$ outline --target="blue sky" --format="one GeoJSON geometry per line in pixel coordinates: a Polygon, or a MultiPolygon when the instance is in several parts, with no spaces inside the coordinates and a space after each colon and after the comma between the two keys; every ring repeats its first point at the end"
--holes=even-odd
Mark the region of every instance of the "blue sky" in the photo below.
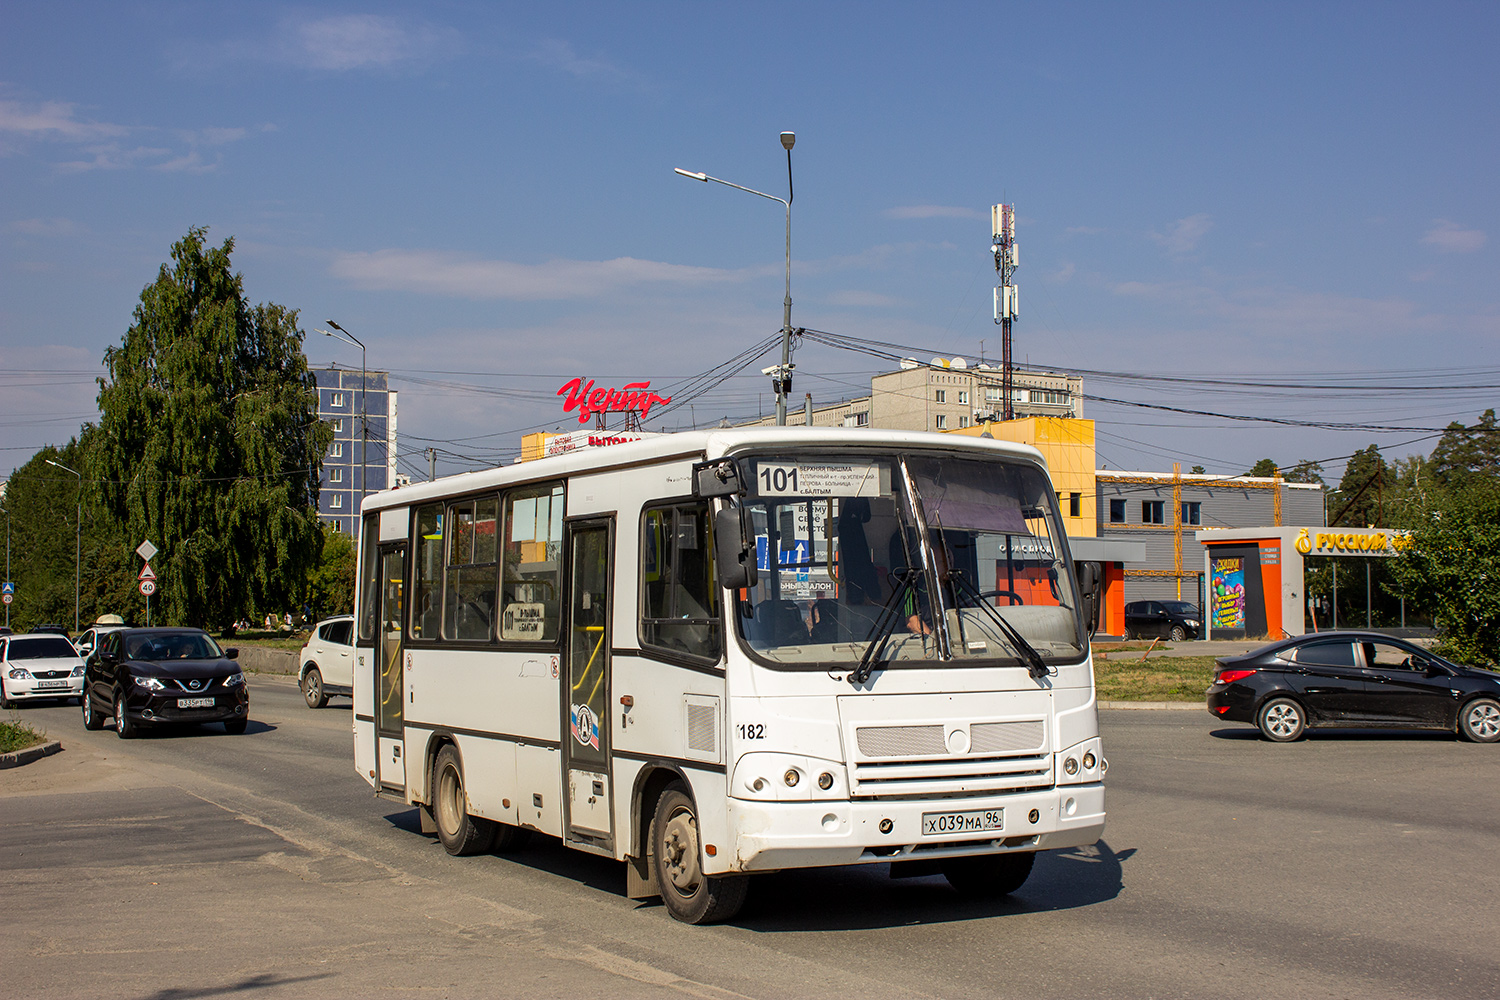
{"type": "MultiPolygon", "coordinates": [[[[10,3],[0,23],[0,468],[71,436],[92,414],[102,352],[123,337],[140,292],[190,225],[234,239],[249,298],[300,309],[311,362],[359,365],[358,352],[312,332],[331,317],[368,344],[370,368],[389,369],[401,394],[402,453],[424,474],[423,447],[442,448],[441,472],[509,459],[526,429],[578,426],[554,392],[574,376],[670,388],[774,334],[781,324],[784,212],[777,203],[674,175],[679,166],[784,196],[783,130],[794,130],[793,324],[908,347],[914,356],[998,357],[988,206],[1001,200],[1018,205],[1022,315],[1014,330],[1017,361],[1085,373],[1089,395],[1210,413],[1361,425],[1337,431],[1088,401],[1107,467],[1242,472],[1256,460],[1332,459],[1378,442],[1391,458],[1432,448],[1427,429],[1474,418],[1499,397],[1500,299],[1496,284],[1498,8],[1487,4],[704,4],[417,4],[10,3]]],[[[879,359],[804,343],[793,393],[824,403],[866,392],[879,359]]],[[[771,411],[767,358],[662,419],[672,428],[771,411]]]]}

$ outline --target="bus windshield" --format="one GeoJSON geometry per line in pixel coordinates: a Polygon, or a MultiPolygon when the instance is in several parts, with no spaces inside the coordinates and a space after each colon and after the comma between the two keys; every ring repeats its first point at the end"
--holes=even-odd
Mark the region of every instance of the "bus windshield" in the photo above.
{"type": "Polygon", "coordinates": [[[855,459],[803,455],[748,460],[744,465],[753,484],[741,503],[753,527],[760,580],[737,604],[736,629],[752,653],[774,668],[860,663],[872,643],[879,643],[878,660],[891,666],[949,664],[996,665],[1077,662],[1084,654],[1086,640],[1075,583],[1067,564],[1061,522],[1049,482],[1043,471],[1025,462],[916,453],[855,459]]]}

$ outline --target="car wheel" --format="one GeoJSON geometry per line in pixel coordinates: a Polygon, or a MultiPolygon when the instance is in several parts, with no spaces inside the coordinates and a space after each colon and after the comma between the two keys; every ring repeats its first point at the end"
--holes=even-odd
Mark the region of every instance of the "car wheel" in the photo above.
{"type": "Polygon", "coordinates": [[[225,721],[223,724],[226,733],[230,735],[242,735],[247,731],[248,719],[244,718],[225,721]]]}
{"type": "Polygon", "coordinates": [[[1467,704],[1461,711],[1459,729],[1462,736],[1472,742],[1490,743],[1500,741],[1500,702],[1489,698],[1479,698],[1467,704]]]}
{"type": "Polygon", "coordinates": [[[990,897],[1006,895],[1018,890],[1028,877],[1035,862],[1035,852],[1018,853],[952,858],[942,863],[943,875],[953,888],[963,895],[971,897],[990,897]]]}
{"type": "Polygon", "coordinates": [[[1178,642],[1185,641],[1187,636],[1185,628],[1180,625],[1175,625],[1171,627],[1170,636],[1171,641],[1178,642]]]}
{"type": "Polygon", "coordinates": [[[1127,627],[1124,631],[1124,639],[1127,641],[1132,641],[1137,637],[1131,628],[1127,627]]]}
{"type": "Polygon", "coordinates": [[[327,704],[328,696],[324,690],[323,681],[320,671],[316,666],[311,666],[305,673],[301,685],[304,698],[309,708],[314,709],[322,708],[327,704]]]}
{"type": "Polygon", "coordinates": [[[651,859],[663,904],[673,918],[689,924],[703,924],[730,919],[742,908],[749,884],[744,876],[713,876],[702,873],[700,838],[694,803],[680,783],[674,783],[666,788],[656,805],[650,829],[651,859]]]}
{"type": "Polygon", "coordinates": [[[1263,706],[1257,716],[1257,724],[1263,734],[1267,739],[1277,742],[1288,742],[1295,741],[1303,735],[1306,725],[1304,712],[1300,704],[1290,698],[1274,698],[1263,706]]]}
{"type": "Polygon", "coordinates": [[[87,692],[80,698],[83,723],[86,730],[95,731],[103,729],[104,725],[104,718],[98,714],[94,707],[92,697],[87,692]]]}
{"type": "Polygon", "coordinates": [[[117,736],[121,739],[130,739],[138,734],[139,727],[129,719],[126,713],[125,699],[123,693],[116,696],[114,708],[115,729],[117,736]]]}
{"type": "Polygon", "coordinates": [[[467,809],[468,804],[459,755],[451,744],[440,750],[434,765],[432,812],[440,841],[449,855],[462,856],[483,853],[491,847],[495,838],[495,824],[488,820],[471,816],[467,809]]]}

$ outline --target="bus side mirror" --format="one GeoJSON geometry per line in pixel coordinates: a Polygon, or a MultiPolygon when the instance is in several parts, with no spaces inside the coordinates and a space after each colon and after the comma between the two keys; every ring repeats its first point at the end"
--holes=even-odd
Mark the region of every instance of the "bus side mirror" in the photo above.
{"type": "Polygon", "coordinates": [[[1083,610],[1086,618],[1088,635],[1092,636],[1096,632],[1098,623],[1098,602],[1100,586],[1098,563],[1085,561],[1076,563],[1074,567],[1083,610]]]}
{"type": "Polygon", "coordinates": [[[738,508],[725,508],[716,514],[714,524],[716,554],[715,563],[720,586],[732,590],[754,587],[757,581],[757,566],[756,549],[748,535],[748,519],[744,517],[744,511],[738,508]]]}
{"type": "Polygon", "coordinates": [[[695,464],[692,469],[694,492],[695,496],[701,498],[712,498],[743,495],[744,491],[737,463],[729,459],[695,464]]]}

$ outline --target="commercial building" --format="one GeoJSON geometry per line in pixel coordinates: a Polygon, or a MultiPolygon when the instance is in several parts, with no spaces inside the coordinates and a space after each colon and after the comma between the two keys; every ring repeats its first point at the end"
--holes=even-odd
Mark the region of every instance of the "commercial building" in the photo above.
{"type": "MultiPolygon", "coordinates": [[[[812,408],[813,426],[875,427],[902,430],[952,431],[968,428],[1000,416],[1004,409],[1001,369],[985,364],[970,368],[964,359],[934,359],[930,365],[907,360],[899,370],[872,376],[870,395],[812,408]]],[[[1058,373],[1014,370],[1012,377],[1012,412],[1016,419],[1033,416],[1083,418],[1083,395],[1080,377],[1058,373]]],[[[788,413],[789,423],[805,423],[805,411],[788,413]]],[[[774,424],[774,417],[765,417],[741,426],[765,426],[774,424]]]]}
{"type": "Polygon", "coordinates": [[[397,392],[390,389],[388,372],[374,371],[361,372],[338,366],[311,368],[318,387],[318,417],[333,426],[334,436],[324,457],[318,505],[319,517],[337,531],[354,532],[362,496],[396,485],[397,428],[397,392]]]}

